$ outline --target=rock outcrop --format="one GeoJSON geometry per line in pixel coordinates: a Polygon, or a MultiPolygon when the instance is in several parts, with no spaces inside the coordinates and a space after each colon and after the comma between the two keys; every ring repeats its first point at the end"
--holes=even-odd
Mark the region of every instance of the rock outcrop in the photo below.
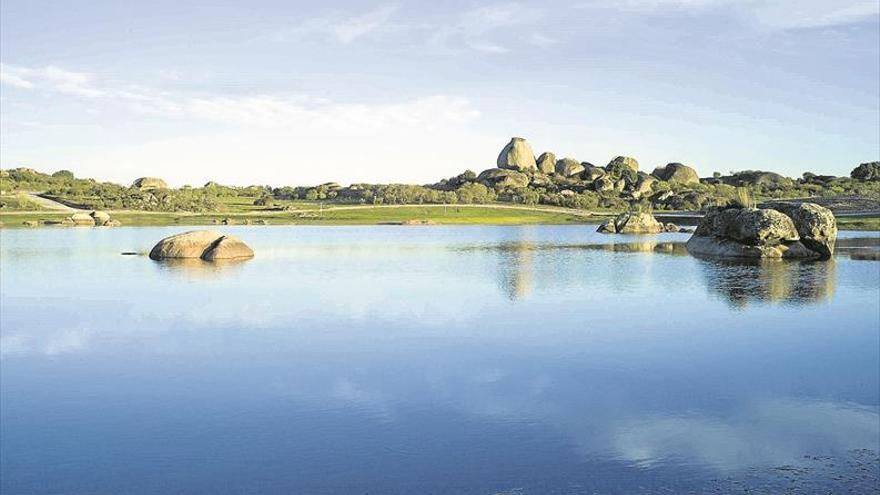
{"type": "Polygon", "coordinates": [[[488,187],[493,187],[498,186],[503,187],[520,188],[529,186],[530,179],[528,175],[514,170],[496,168],[485,170],[478,175],[477,181],[488,187]]]}
{"type": "Polygon", "coordinates": [[[880,162],[876,161],[872,162],[861,163],[859,166],[852,170],[850,176],[854,179],[870,181],[880,181],[880,162]]]}
{"type": "Polygon", "coordinates": [[[737,258],[775,258],[826,259],[831,255],[836,237],[836,226],[830,211],[822,212],[817,205],[805,206],[797,205],[796,209],[790,210],[797,220],[777,209],[739,208],[712,208],[703,218],[687,245],[689,252],[696,255],[737,258]],[[807,233],[811,239],[805,243],[800,231],[807,233]]]}
{"type": "Polygon", "coordinates": [[[237,238],[213,231],[190,231],[165,238],[159,241],[152,249],[149,254],[150,258],[155,260],[185,258],[199,258],[209,261],[252,258],[254,254],[253,250],[243,242],[237,238]]]}
{"type": "Polygon", "coordinates": [[[608,163],[605,170],[611,170],[618,166],[622,165],[630,169],[635,172],[637,172],[639,167],[638,161],[634,158],[622,156],[617,156],[608,163]]]}
{"type": "Polygon", "coordinates": [[[579,161],[571,158],[563,158],[558,160],[555,167],[556,173],[565,177],[574,177],[584,173],[585,168],[579,161]]]}
{"type": "Polygon", "coordinates": [[[544,174],[551,174],[555,173],[556,167],[557,159],[554,153],[550,152],[543,152],[537,160],[537,167],[540,172],[544,174]]]}
{"type": "Polygon", "coordinates": [[[603,168],[597,167],[592,166],[588,167],[585,166],[585,170],[583,173],[584,180],[588,182],[593,182],[599,178],[605,176],[606,172],[603,168]]]}
{"type": "Polygon", "coordinates": [[[165,181],[159,178],[149,177],[143,177],[136,179],[133,183],[131,187],[146,191],[158,189],[168,189],[168,186],[165,181]]]}
{"type": "Polygon", "coordinates": [[[632,187],[632,194],[634,198],[639,198],[648,194],[653,190],[653,184],[658,180],[652,175],[639,173],[638,178],[634,185],[632,187]]]}
{"type": "Polygon", "coordinates": [[[513,137],[507,145],[502,150],[497,159],[497,168],[521,171],[535,171],[538,169],[533,150],[527,141],[523,138],[517,137],[513,137]]]}
{"type": "Polygon", "coordinates": [[[699,177],[695,169],[680,163],[670,163],[663,167],[657,167],[651,174],[661,180],[673,183],[686,184],[699,184],[699,177]]]}
{"type": "Polygon", "coordinates": [[[666,227],[651,214],[643,212],[637,213],[633,213],[624,213],[613,219],[607,220],[600,225],[596,232],[607,233],[638,234],[650,234],[664,232],[666,227]]]}

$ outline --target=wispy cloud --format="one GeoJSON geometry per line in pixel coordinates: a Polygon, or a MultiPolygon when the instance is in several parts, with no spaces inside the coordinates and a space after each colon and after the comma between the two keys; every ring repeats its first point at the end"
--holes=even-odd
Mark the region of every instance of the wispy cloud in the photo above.
{"type": "Polygon", "coordinates": [[[670,10],[693,11],[710,11],[714,9],[722,9],[735,13],[742,19],[752,19],[757,26],[769,29],[789,29],[831,27],[870,20],[880,15],[880,3],[876,0],[750,0],[746,1],[728,0],[622,0],[611,6],[601,0],[585,0],[574,5],[578,9],[608,9],[637,12],[666,11],[670,10]]]}
{"type": "Polygon", "coordinates": [[[391,27],[392,16],[399,10],[397,5],[387,5],[364,13],[353,15],[337,11],[328,13],[318,17],[307,19],[299,23],[276,32],[274,37],[278,42],[305,36],[319,36],[331,39],[340,43],[347,44],[365,36],[385,30],[391,27]]]}
{"type": "Polygon", "coordinates": [[[488,54],[499,54],[511,51],[505,43],[511,39],[509,33],[513,28],[531,23],[541,17],[543,11],[536,7],[528,6],[517,3],[506,3],[480,7],[466,11],[460,14],[455,22],[438,28],[430,38],[431,45],[453,49],[465,48],[488,54]]]}
{"type": "Polygon", "coordinates": [[[5,64],[0,64],[0,83],[24,89],[44,88],[55,92],[72,95],[92,98],[104,96],[104,92],[93,86],[92,76],[85,73],[64,70],[54,66],[48,66],[41,68],[29,68],[12,66],[5,64]]]}
{"type": "Polygon", "coordinates": [[[549,37],[543,34],[539,33],[533,33],[524,39],[524,41],[529,44],[541,48],[549,48],[561,42],[558,39],[549,37]]]}

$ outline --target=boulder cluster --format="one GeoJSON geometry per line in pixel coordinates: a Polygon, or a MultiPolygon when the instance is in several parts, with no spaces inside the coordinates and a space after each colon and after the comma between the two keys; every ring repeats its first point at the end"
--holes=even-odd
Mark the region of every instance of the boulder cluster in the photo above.
{"type": "Polygon", "coordinates": [[[701,220],[694,234],[686,245],[690,254],[728,258],[772,258],[829,259],[833,253],[837,235],[836,221],[831,211],[813,203],[778,203],[766,208],[727,207],[710,209],[701,220]]]}
{"type": "Polygon", "coordinates": [[[154,260],[173,259],[200,259],[208,261],[246,259],[254,256],[253,250],[238,238],[213,231],[192,231],[174,235],[161,240],[150,250],[149,257],[154,260]]]}
{"type": "MultiPolygon", "coordinates": [[[[112,218],[109,213],[98,210],[87,213],[82,211],[74,213],[68,217],[61,220],[43,220],[41,224],[48,225],[74,226],[93,227],[113,227],[120,226],[121,222],[112,218]]],[[[41,223],[35,220],[25,221],[24,225],[30,227],[37,227],[41,223]]]]}
{"type": "Polygon", "coordinates": [[[118,220],[111,218],[110,214],[106,212],[98,210],[95,210],[90,213],[78,212],[65,219],[76,226],[120,226],[121,224],[118,220]]]}
{"type": "Polygon", "coordinates": [[[697,184],[700,180],[696,170],[680,163],[670,163],[665,166],[656,168],[649,174],[639,170],[639,163],[635,158],[620,156],[614,158],[604,167],[596,166],[591,163],[567,157],[559,158],[552,152],[544,152],[536,158],[533,149],[525,139],[520,137],[513,137],[501,151],[497,159],[496,168],[485,170],[477,177],[478,181],[489,187],[545,187],[563,182],[568,186],[599,192],[617,192],[636,200],[648,196],[653,192],[653,184],[659,181],[684,184],[697,184]]]}

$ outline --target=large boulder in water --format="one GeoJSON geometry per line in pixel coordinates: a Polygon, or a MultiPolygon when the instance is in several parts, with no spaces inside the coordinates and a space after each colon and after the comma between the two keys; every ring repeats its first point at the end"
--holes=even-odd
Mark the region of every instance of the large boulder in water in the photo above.
{"type": "Polygon", "coordinates": [[[554,153],[550,152],[543,152],[537,160],[537,166],[539,171],[544,174],[552,174],[555,172],[556,168],[557,159],[554,153]]]}
{"type": "Polygon", "coordinates": [[[253,250],[243,242],[237,238],[213,231],[190,231],[165,238],[159,241],[151,250],[149,257],[155,260],[185,258],[199,258],[209,261],[232,259],[246,259],[254,256],[253,250]]]}
{"type": "Polygon", "coordinates": [[[657,167],[651,174],[661,180],[673,183],[688,184],[699,184],[699,176],[694,168],[679,163],[670,163],[663,167],[657,167]]]}
{"type": "Polygon", "coordinates": [[[507,145],[502,150],[497,159],[497,168],[516,170],[519,171],[535,171],[538,169],[533,150],[527,141],[523,138],[517,137],[513,137],[507,145]]]}
{"type": "Polygon", "coordinates": [[[585,168],[578,160],[566,157],[557,161],[556,166],[556,173],[565,177],[572,177],[577,176],[584,172],[585,168]]]}
{"type": "Polygon", "coordinates": [[[630,213],[624,213],[611,220],[604,222],[600,226],[597,231],[604,233],[645,234],[661,233],[665,231],[665,226],[655,218],[652,214],[644,212],[634,212],[630,213]]]}
{"type": "Polygon", "coordinates": [[[837,232],[836,220],[832,212],[828,209],[813,203],[798,203],[778,202],[769,204],[766,206],[787,215],[793,222],[801,241],[807,248],[820,254],[822,259],[827,259],[832,256],[836,242],[837,232]]]}
{"type": "MultiPolygon", "coordinates": [[[[830,256],[830,250],[826,250],[830,232],[827,228],[818,226],[820,219],[812,215],[818,213],[811,209],[797,214],[805,217],[798,222],[803,224],[803,230],[825,241],[814,241],[820,243],[824,242],[825,248],[814,250],[803,243],[795,222],[790,216],[774,209],[742,208],[712,208],[703,218],[687,245],[689,252],[696,255],[737,258],[786,258],[815,259],[830,256]],[[809,225],[811,221],[816,224],[811,231],[809,225]]],[[[836,226],[833,234],[836,239],[836,226]]]]}

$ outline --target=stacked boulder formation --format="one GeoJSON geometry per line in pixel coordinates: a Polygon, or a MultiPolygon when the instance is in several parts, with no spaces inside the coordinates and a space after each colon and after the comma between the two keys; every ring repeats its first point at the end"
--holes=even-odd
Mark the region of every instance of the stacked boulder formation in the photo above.
{"type": "MultiPolygon", "coordinates": [[[[632,157],[618,155],[603,167],[569,157],[559,158],[552,152],[543,152],[536,158],[532,147],[523,137],[513,137],[502,149],[497,159],[496,168],[485,170],[476,179],[487,187],[510,187],[514,188],[539,187],[559,190],[592,191],[603,193],[616,193],[626,198],[636,200],[647,198],[653,202],[656,196],[669,191],[654,191],[657,182],[665,182],[688,185],[698,184],[700,180],[695,169],[680,163],[670,163],[663,167],[658,167],[650,174],[639,170],[639,161],[632,157]]],[[[666,202],[672,198],[665,197],[666,202]]]]}
{"type": "Polygon", "coordinates": [[[687,245],[690,254],[714,257],[735,258],[829,259],[833,253],[837,236],[836,220],[830,210],[811,203],[792,204],[780,203],[767,208],[748,208],[732,207],[711,209],[703,218],[687,245]]]}

